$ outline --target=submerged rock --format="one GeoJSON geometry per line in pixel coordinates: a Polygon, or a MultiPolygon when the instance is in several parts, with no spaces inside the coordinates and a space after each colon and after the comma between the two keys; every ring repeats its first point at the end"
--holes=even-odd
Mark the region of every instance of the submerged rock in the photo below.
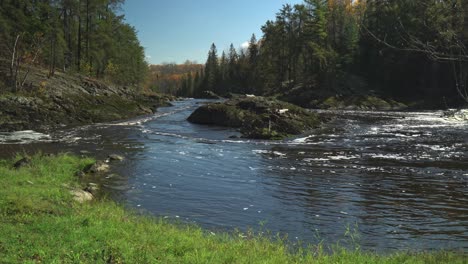
{"type": "Polygon", "coordinates": [[[123,161],[125,158],[122,156],[116,154],[112,154],[108,156],[108,160],[111,161],[123,161]]]}
{"type": "Polygon", "coordinates": [[[321,122],[317,115],[297,106],[281,101],[259,97],[245,97],[232,99],[225,102],[207,104],[200,107],[188,118],[188,121],[196,124],[215,125],[238,128],[244,137],[258,139],[281,139],[291,135],[296,135],[317,127],[321,122]]]}

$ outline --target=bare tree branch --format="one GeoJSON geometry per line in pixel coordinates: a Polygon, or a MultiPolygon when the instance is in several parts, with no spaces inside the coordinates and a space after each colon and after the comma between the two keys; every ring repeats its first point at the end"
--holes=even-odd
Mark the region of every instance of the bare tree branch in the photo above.
{"type": "Polygon", "coordinates": [[[420,40],[416,38],[411,36],[411,40],[407,40],[403,39],[408,43],[408,47],[398,47],[387,42],[386,38],[382,39],[377,36],[364,25],[362,26],[371,37],[378,42],[389,48],[396,50],[410,52],[414,52],[423,54],[427,55],[430,59],[443,62],[458,61],[468,62],[468,55],[466,55],[465,48],[458,44],[457,45],[458,48],[463,50],[462,54],[458,56],[451,56],[448,54],[436,50],[437,48],[429,43],[424,43],[420,40]]]}
{"type": "Polygon", "coordinates": [[[29,74],[33,64],[34,64],[37,58],[39,53],[42,48],[42,43],[38,43],[36,49],[34,56],[31,62],[30,63],[26,73],[25,74],[20,85],[22,87],[23,87],[29,74]]]}

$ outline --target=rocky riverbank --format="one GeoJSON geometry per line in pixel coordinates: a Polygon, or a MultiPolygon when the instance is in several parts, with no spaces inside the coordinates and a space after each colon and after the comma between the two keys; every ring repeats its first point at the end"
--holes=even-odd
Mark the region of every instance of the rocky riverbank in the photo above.
{"type": "Polygon", "coordinates": [[[317,127],[322,121],[318,116],[302,108],[282,101],[253,96],[251,97],[239,97],[222,102],[207,104],[200,107],[188,118],[188,121],[196,124],[215,125],[238,128],[244,137],[256,139],[281,139],[292,135],[296,135],[317,127]]]}
{"type": "Polygon", "coordinates": [[[396,110],[402,110],[408,108],[408,106],[400,102],[374,94],[369,94],[362,91],[352,91],[348,90],[339,92],[333,91],[325,91],[299,86],[279,96],[278,99],[298,105],[307,108],[337,110],[377,110],[381,111],[396,110]]]}
{"type": "Polygon", "coordinates": [[[13,93],[0,92],[0,132],[6,132],[32,129],[41,131],[45,131],[56,127],[75,126],[101,122],[113,121],[153,113],[157,107],[167,105],[169,101],[174,99],[169,96],[152,93],[146,93],[138,91],[133,87],[117,86],[76,74],[70,75],[63,73],[57,73],[51,77],[47,77],[47,71],[35,68],[28,78],[28,83],[20,91],[13,93]]]}

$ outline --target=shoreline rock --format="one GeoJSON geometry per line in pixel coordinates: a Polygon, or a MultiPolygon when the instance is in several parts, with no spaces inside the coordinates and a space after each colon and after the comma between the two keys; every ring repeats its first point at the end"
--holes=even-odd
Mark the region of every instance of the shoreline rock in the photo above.
{"type": "Polygon", "coordinates": [[[317,105],[319,109],[342,110],[377,110],[384,111],[399,110],[403,110],[407,108],[405,104],[391,100],[386,100],[379,97],[373,96],[348,96],[346,97],[332,96],[317,105]]]}
{"type": "Polygon", "coordinates": [[[103,161],[97,161],[97,162],[89,166],[83,170],[84,173],[88,173],[95,174],[105,173],[109,171],[110,169],[110,165],[103,161]]]}
{"type": "Polygon", "coordinates": [[[448,120],[457,121],[468,121],[468,109],[456,109],[452,110],[448,110],[443,113],[442,117],[448,120]]]}
{"type": "Polygon", "coordinates": [[[91,193],[84,190],[76,189],[75,190],[71,190],[70,193],[73,197],[73,201],[74,200],[79,203],[83,203],[91,201],[95,198],[94,197],[91,193]]]}
{"type": "Polygon", "coordinates": [[[350,90],[338,91],[326,91],[312,87],[298,86],[278,96],[278,99],[298,105],[302,107],[313,109],[347,110],[369,110],[390,111],[403,110],[408,108],[408,106],[400,102],[395,101],[395,100],[377,95],[374,93],[369,94],[362,91],[354,91],[350,90]]]}
{"type": "Polygon", "coordinates": [[[198,98],[203,99],[222,99],[222,97],[211,91],[203,91],[200,97],[198,98]]]}
{"type": "Polygon", "coordinates": [[[27,157],[25,157],[21,159],[14,163],[13,167],[18,170],[18,169],[22,169],[21,168],[29,166],[31,163],[31,159],[27,157]]]}
{"type": "Polygon", "coordinates": [[[116,161],[124,161],[125,159],[124,157],[116,154],[112,154],[108,156],[108,160],[111,162],[116,161]]]}
{"type": "Polygon", "coordinates": [[[117,86],[79,75],[70,75],[63,73],[59,73],[49,78],[45,72],[37,68],[32,70],[28,88],[16,93],[0,91],[0,132],[9,132],[27,130],[32,130],[43,132],[59,127],[72,127],[96,123],[115,121],[154,113],[158,107],[168,105],[170,101],[174,99],[172,96],[140,92],[136,87],[117,86]]]}

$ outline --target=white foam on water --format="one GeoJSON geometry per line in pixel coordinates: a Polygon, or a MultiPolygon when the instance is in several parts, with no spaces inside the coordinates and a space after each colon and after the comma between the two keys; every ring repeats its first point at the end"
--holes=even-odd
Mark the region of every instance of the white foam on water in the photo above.
{"type": "Polygon", "coordinates": [[[35,142],[46,142],[51,141],[51,136],[47,134],[40,133],[32,130],[26,130],[24,131],[19,131],[8,133],[0,133],[0,144],[27,144],[35,142]]]}
{"type": "Polygon", "coordinates": [[[329,156],[328,158],[331,160],[347,160],[358,159],[361,157],[358,155],[353,155],[347,156],[341,155],[337,155],[335,156],[329,156]]]}
{"type": "Polygon", "coordinates": [[[366,154],[372,158],[377,159],[384,159],[401,160],[407,160],[408,158],[402,156],[397,154],[378,154],[372,153],[374,154],[366,154]]]}
{"type": "Polygon", "coordinates": [[[453,145],[452,147],[445,147],[438,145],[434,145],[420,144],[415,145],[418,147],[421,147],[429,149],[436,151],[448,151],[454,149],[453,145]]]}
{"type": "Polygon", "coordinates": [[[75,143],[83,139],[82,137],[72,136],[66,136],[60,139],[61,142],[71,143],[75,143]]]}
{"type": "Polygon", "coordinates": [[[277,156],[283,157],[287,155],[284,153],[282,153],[278,151],[274,151],[271,153],[277,156]]]}
{"type": "Polygon", "coordinates": [[[323,158],[305,158],[307,159],[303,159],[303,161],[308,162],[312,162],[316,161],[314,162],[321,161],[328,161],[331,159],[323,158]]]}
{"type": "Polygon", "coordinates": [[[309,138],[310,140],[311,136],[307,136],[309,137],[298,138],[293,140],[292,142],[295,143],[306,143],[309,138]]]}
{"type": "Polygon", "coordinates": [[[144,124],[162,117],[169,116],[191,108],[192,107],[188,106],[186,107],[180,108],[173,111],[164,113],[160,113],[158,112],[152,115],[141,118],[135,120],[131,120],[122,122],[114,123],[106,123],[103,125],[114,126],[138,126],[144,124]]]}
{"type": "Polygon", "coordinates": [[[273,155],[279,157],[283,157],[287,156],[287,154],[277,151],[261,150],[252,150],[253,153],[258,154],[268,154],[273,155]]]}

